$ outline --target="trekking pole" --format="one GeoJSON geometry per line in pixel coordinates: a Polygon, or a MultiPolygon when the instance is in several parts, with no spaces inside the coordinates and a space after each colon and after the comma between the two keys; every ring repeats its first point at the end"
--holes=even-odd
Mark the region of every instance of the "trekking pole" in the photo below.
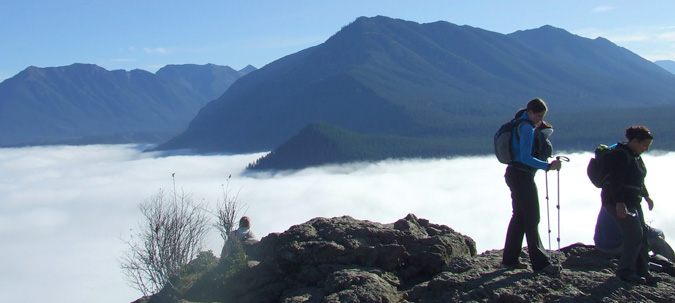
{"type": "MultiPolygon", "coordinates": [[[[557,191],[558,199],[557,203],[558,221],[558,235],[557,240],[558,246],[558,250],[560,250],[561,239],[560,234],[560,170],[558,170],[557,173],[557,187],[558,187],[557,191]]],[[[563,156],[557,156],[555,159],[559,161],[570,162],[570,158],[563,156]]]]}
{"type": "Polygon", "coordinates": [[[551,236],[550,217],[549,197],[548,177],[548,171],[546,171],[545,174],[545,182],[546,194],[547,214],[548,236],[548,244],[549,252],[551,249],[551,236]]]}

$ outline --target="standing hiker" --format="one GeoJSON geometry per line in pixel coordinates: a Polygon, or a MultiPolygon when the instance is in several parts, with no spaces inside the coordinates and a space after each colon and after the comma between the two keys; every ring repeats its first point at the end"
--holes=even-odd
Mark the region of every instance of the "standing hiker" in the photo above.
{"type": "Polygon", "coordinates": [[[502,267],[508,269],[518,268],[522,269],[528,267],[518,260],[522,247],[523,237],[527,238],[528,251],[532,268],[535,272],[541,272],[549,274],[559,274],[563,268],[550,262],[550,257],[541,242],[538,230],[540,218],[538,193],[534,178],[536,170],[560,170],[561,163],[558,159],[549,163],[533,157],[533,147],[535,128],[540,124],[548,109],[544,101],[536,97],[528,103],[526,108],[520,110],[514,118],[524,120],[528,123],[520,123],[513,132],[511,148],[514,159],[508,164],[505,175],[506,183],[511,190],[512,206],[513,210],[511,219],[508,227],[502,261],[502,267]]]}
{"type": "Polygon", "coordinates": [[[630,126],[625,131],[625,136],[629,141],[617,143],[616,150],[606,156],[608,174],[607,178],[608,182],[602,188],[601,197],[603,207],[612,218],[621,231],[623,243],[621,254],[618,264],[616,274],[620,279],[629,282],[654,285],[658,279],[653,277],[648,273],[649,264],[649,248],[646,234],[647,230],[641,206],[641,202],[644,198],[647,202],[649,210],[653,210],[654,202],[650,197],[644,183],[644,179],[646,175],[646,168],[640,155],[648,150],[653,140],[653,135],[646,126],[630,126]]]}

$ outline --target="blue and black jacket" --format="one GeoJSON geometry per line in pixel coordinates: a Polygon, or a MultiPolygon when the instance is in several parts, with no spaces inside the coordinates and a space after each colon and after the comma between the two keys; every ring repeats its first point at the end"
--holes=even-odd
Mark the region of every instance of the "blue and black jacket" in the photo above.
{"type": "Polygon", "coordinates": [[[526,123],[520,123],[517,128],[513,133],[511,146],[514,159],[510,165],[522,170],[534,172],[538,169],[547,170],[549,166],[548,162],[538,159],[532,154],[535,138],[535,129],[534,125],[525,112],[516,120],[526,120],[526,123]]]}

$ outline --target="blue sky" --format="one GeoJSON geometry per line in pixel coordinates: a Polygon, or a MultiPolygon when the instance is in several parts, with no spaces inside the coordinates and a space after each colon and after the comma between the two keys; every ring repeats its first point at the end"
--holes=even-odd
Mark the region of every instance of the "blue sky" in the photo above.
{"type": "Polygon", "coordinates": [[[333,1],[279,1],[169,0],[162,1],[112,0],[5,0],[0,3],[0,81],[11,77],[29,66],[48,67],[69,65],[73,63],[93,63],[108,69],[143,69],[153,72],[168,64],[201,64],[212,63],[240,69],[250,64],[258,68],[284,56],[321,43],[358,17],[380,15],[423,23],[442,20],[461,25],[468,25],[505,34],[520,30],[535,28],[548,24],[591,39],[601,36],[650,60],[675,60],[675,1],[472,1],[430,0],[412,1],[380,0],[358,1],[353,0],[333,1]]]}

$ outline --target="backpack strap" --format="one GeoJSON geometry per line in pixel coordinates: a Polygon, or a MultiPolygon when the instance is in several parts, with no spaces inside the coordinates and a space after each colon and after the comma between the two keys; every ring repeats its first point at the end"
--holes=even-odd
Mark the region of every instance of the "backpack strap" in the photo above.
{"type": "MultiPolygon", "coordinates": [[[[633,156],[629,151],[624,148],[620,147],[619,144],[616,143],[611,146],[612,151],[620,151],[626,155],[628,156],[629,161],[636,161],[636,157],[633,156]]],[[[635,190],[642,190],[642,186],[635,186],[629,185],[621,184],[618,186],[635,190]]]]}
{"type": "Polygon", "coordinates": [[[516,136],[516,139],[519,143],[520,141],[520,137],[519,128],[522,123],[526,122],[530,124],[530,125],[534,127],[534,124],[528,119],[515,119],[513,120],[514,124],[513,128],[516,130],[511,132],[516,136]]]}

